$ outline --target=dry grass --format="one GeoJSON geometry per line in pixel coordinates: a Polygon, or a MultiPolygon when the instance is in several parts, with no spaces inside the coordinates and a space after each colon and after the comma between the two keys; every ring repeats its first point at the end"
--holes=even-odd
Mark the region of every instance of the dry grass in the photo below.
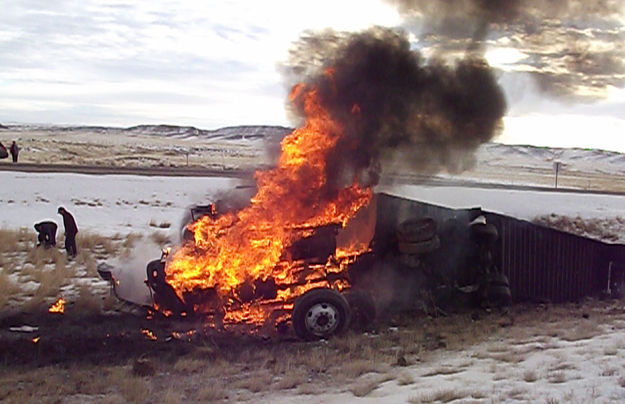
{"type": "Polygon", "coordinates": [[[549,374],[547,378],[547,379],[550,383],[557,384],[563,383],[567,381],[566,373],[563,371],[556,371],[554,372],[549,374]]]}
{"type": "Polygon", "coordinates": [[[397,377],[397,381],[398,385],[403,386],[412,384],[415,382],[414,378],[412,374],[408,372],[403,372],[397,377]]]}
{"type": "Polygon", "coordinates": [[[362,397],[366,396],[373,391],[378,388],[380,383],[375,380],[370,381],[358,382],[349,389],[355,397],[362,397]]]}
{"type": "Polygon", "coordinates": [[[0,311],[7,303],[20,289],[18,285],[9,277],[9,272],[6,267],[0,272],[0,311]]]}
{"type": "Polygon", "coordinates": [[[548,227],[583,236],[588,236],[609,241],[616,241],[620,240],[620,235],[617,229],[621,227],[624,221],[622,217],[608,218],[600,218],[584,219],[579,216],[571,217],[553,214],[536,217],[533,221],[534,223],[548,227]],[[621,226],[614,226],[619,223],[621,226]]]}
{"type": "Polygon", "coordinates": [[[414,397],[409,398],[408,403],[413,404],[440,402],[445,403],[450,402],[456,400],[460,400],[471,395],[465,391],[455,388],[449,388],[447,389],[442,389],[434,391],[435,392],[424,393],[414,397]]]}
{"type": "Polygon", "coordinates": [[[135,403],[142,403],[148,401],[149,386],[145,379],[133,375],[131,371],[126,367],[112,367],[108,379],[110,385],[114,391],[119,393],[125,400],[135,403]]]}
{"type": "Polygon", "coordinates": [[[280,390],[288,390],[293,389],[301,385],[307,381],[308,377],[305,371],[301,369],[298,369],[291,372],[284,374],[276,384],[276,388],[280,390]]]}
{"type": "Polygon", "coordinates": [[[273,377],[269,372],[265,371],[259,371],[245,376],[245,378],[237,383],[236,386],[238,388],[246,389],[253,393],[257,393],[263,391],[265,391],[269,389],[271,385],[273,377]]]}
{"type": "Polygon", "coordinates": [[[198,373],[198,372],[202,371],[206,368],[207,364],[205,360],[187,357],[183,357],[178,360],[175,364],[173,369],[177,372],[184,374],[198,373]]]}
{"type": "Polygon", "coordinates": [[[166,221],[165,221],[158,223],[153,219],[151,219],[149,223],[149,226],[163,229],[167,229],[171,227],[171,223],[166,221]]]}
{"type": "Polygon", "coordinates": [[[205,382],[202,386],[197,393],[197,398],[199,402],[204,402],[208,403],[217,402],[221,402],[229,397],[226,389],[225,390],[222,384],[218,383],[205,382]]]}
{"type": "Polygon", "coordinates": [[[462,372],[463,370],[462,368],[458,367],[453,367],[446,365],[441,365],[429,371],[425,372],[422,376],[423,377],[427,377],[441,375],[450,375],[462,372]]]}

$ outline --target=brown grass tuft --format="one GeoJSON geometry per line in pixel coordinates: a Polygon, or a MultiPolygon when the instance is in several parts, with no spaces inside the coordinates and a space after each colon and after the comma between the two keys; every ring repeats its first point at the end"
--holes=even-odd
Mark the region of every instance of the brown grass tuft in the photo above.
{"type": "Polygon", "coordinates": [[[256,393],[267,390],[271,384],[273,376],[269,372],[265,371],[261,371],[249,375],[235,385],[239,388],[246,389],[253,393],[256,393]]]}
{"type": "Polygon", "coordinates": [[[532,370],[526,370],[523,374],[523,379],[525,382],[532,383],[536,381],[538,379],[536,371],[532,370]]]}
{"type": "Polygon", "coordinates": [[[108,379],[111,387],[115,390],[127,400],[131,402],[141,403],[147,400],[149,391],[149,387],[147,383],[143,378],[135,376],[125,367],[112,367],[108,379]]]}
{"type": "Polygon", "coordinates": [[[222,384],[216,383],[206,383],[198,390],[197,397],[198,401],[203,402],[220,402],[228,398],[228,395],[222,384]]]}
{"type": "Polygon", "coordinates": [[[306,382],[308,378],[306,374],[303,370],[295,370],[297,371],[290,372],[284,375],[276,384],[276,388],[280,390],[289,390],[297,387],[301,385],[306,382]]]}
{"type": "Polygon", "coordinates": [[[196,373],[204,370],[208,366],[210,366],[206,361],[194,358],[188,357],[185,357],[178,359],[174,366],[174,371],[184,374],[196,373]]]}
{"type": "Polygon", "coordinates": [[[413,397],[408,400],[409,403],[414,404],[426,403],[441,402],[445,403],[450,402],[456,400],[460,400],[470,395],[466,392],[458,389],[453,389],[443,389],[428,393],[424,393],[418,396],[413,397]]]}

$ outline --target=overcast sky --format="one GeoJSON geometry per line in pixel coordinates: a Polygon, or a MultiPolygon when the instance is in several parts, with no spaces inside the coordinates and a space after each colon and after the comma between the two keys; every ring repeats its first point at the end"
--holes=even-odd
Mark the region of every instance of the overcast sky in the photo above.
{"type": "Polygon", "coordinates": [[[618,0],[587,1],[561,0],[571,6],[543,10],[539,0],[528,0],[526,10],[505,10],[507,15],[471,8],[472,0],[452,0],[450,10],[435,9],[425,0],[318,0],[311,2],[270,0],[266,1],[125,1],[4,0],[0,14],[0,122],[128,126],[150,123],[186,125],[207,129],[236,125],[290,125],[284,107],[288,90],[279,68],[287,60],[289,47],[306,30],[360,31],[374,25],[398,27],[409,33],[413,46],[427,58],[463,52],[478,39],[480,51],[496,70],[508,103],[504,132],[496,141],[554,146],[598,148],[625,151],[625,2],[618,0]]]}

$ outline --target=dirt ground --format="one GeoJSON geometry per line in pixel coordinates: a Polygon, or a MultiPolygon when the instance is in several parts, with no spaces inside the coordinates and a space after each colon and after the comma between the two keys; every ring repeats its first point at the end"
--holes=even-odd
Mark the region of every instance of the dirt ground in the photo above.
{"type": "MultiPolygon", "coordinates": [[[[349,332],[332,340],[307,343],[299,341],[290,333],[265,337],[211,329],[198,322],[145,317],[145,313],[123,311],[107,314],[85,315],[68,306],[65,314],[37,313],[15,315],[0,321],[0,401],[7,402],[71,403],[76,402],[155,402],[272,401],[276,397],[290,397],[296,401],[329,391],[350,396],[354,399],[365,398],[385,383],[414,384],[419,377],[459,373],[464,369],[440,363],[440,355],[467,352],[484,343],[508,341],[498,348],[481,353],[501,366],[518,366],[532,353],[531,349],[519,350],[513,341],[557,337],[569,341],[579,341],[604,334],[606,325],[622,327],[625,316],[621,301],[604,301],[589,300],[583,303],[553,306],[544,304],[517,305],[508,313],[466,312],[435,318],[416,313],[395,314],[376,324],[375,330],[365,333],[349,332]],[[15,329],[25,325],[38,328],[20,332],[15,329]]],[[[456,398],[477,400],[491,398],[489,392],[455,392],[456,398]]],[[[449,402],[429,395],[407,401],[412,402],[449,402]]],[[[525,372],[523,378],[538,378],[525,372]]],[[[500,396],[495,402],[509,401],[500,396]]],[[[620,370],[612,376],[619,377],[620,370]]]]}

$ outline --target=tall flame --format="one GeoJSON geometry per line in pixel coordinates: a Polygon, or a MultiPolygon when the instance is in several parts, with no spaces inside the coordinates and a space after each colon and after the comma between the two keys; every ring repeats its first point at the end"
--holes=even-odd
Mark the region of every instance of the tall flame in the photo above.
{"type": "MultiPolygon", "coordinates": [[[[237,212],[229,212],[215,218],[204,216],[189,227],[194,233],[195,242],[185,244],[173,254],[166,266],[166,280],[176,291],[181,298],[186,291],[214,288],[220,296],[227,296],[247,281],[265,280],[270,276],[277,280],[286,281],[291,280],[290,265],[282,265],[281,261],[286,248],[312,231],[315,227],[332,224],[345,225],[352,216],[372,198],[372,188],[360,186],[356,178],[351,184],[339,189],[329,186],[326,174],[328,154],[338,142],[343,133],[342,129],[320,104],[315,90],[304,90],[304,86],[295,86],[290,95],[291,99],[304,95],[304,106],[308,117],[304,126],[295,130],[282,140],[280,158],[275,168],[264,171],[257,171],[255,175],[258,189],[249,206],[237,212]]],[[[285,292],[281,291],[280,297],[286,300],[285,292]]]]}

